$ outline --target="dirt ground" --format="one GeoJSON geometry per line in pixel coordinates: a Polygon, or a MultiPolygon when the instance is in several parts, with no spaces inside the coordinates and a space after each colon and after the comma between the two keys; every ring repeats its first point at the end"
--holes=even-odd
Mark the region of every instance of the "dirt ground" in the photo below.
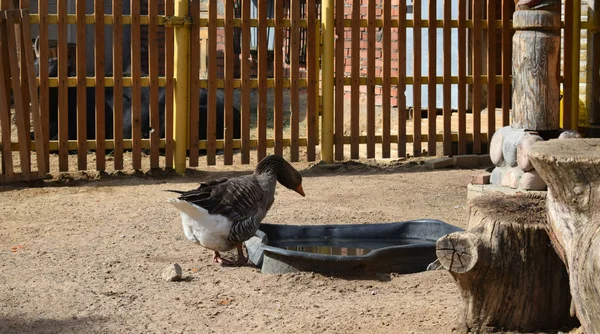
{"type": "MultiPolygon", "coordinates": [[[[217,177],[240,175],[251,171],[251,166],[225,167],[220,166],[188,171],[185,177],[166,172],[138,173],[129,176],[80,174],[68,177],[61,176],[34,186],[19,184],[0,187],[0,333],[175,333],[270,332],[283,333],[314,332],[337,333],[449,333],[457,331],[459,295],[451,276],[445,271],[424,272],[419,274],[344,278],[310,273],[266,275],[253,267],[226,268],[212,263],[210,251],[190,243],[184,238],[179,214],[166,200],[173,195],[167,189],[192,189],[200,181],[217,177]],[[175,261],[183,267],[184,281],[167,283],[161,279],[161,271],[175,261]]],[[[286,224],[364,224],[426,218],[436,218],[461,227],[466,227],[466,186],[475,170],[451,170],[428,171],[422,165],[422,159],[381,164],[371,161],[362,163],[348,162],[329,167],[312,163],[295,163],[304,176],[305,199],[278,185],[275,203],[264,222],[286,224]]]]}

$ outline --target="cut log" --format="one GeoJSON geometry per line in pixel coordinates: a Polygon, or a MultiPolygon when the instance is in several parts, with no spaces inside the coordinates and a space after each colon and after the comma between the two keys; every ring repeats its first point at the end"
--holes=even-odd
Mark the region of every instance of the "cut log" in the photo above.
{"type": "Polygon", "coordinates": [[[530,158],[536,170],[548,185],[547,204],[547,211],[549,223],[549,235],[554,247],[566,265],[570,276],[570,286],[576,313],[586,333],[600,333],[600,164],[600,139],[561,139],[535,143],[530,150],[530,158]]]}
{"type": "Polygon", "coordinates": [[[547,330],[576,325],[576,319],[569,317],[570,299],[567,273],[564,265],[551,246],[546,230],[545,200],[540,196],[526,195],[510,196],[495,194],[475,198],[470,202],[469,230],[450,234],[437,240],[437,255],[441,265],[448,270],[457,283],[462,297],[461,325],[468,331],[479,332],[489,330],[502,330],[523,331],[547,330]]]}

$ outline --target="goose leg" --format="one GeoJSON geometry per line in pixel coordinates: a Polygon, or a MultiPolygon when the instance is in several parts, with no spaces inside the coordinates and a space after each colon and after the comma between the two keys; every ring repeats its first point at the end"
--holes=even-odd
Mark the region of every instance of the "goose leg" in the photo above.
{"type": "Polygon", "coordinates": [[[220,263],[224,265],[231,265],[234,263],[229,260],[225,259],[221,257],[219,252],[218,251],[214,251],[213,262],[218,263],[220,263]]]}
{"type": "Polygon", "coordinates": [[[248,260],[245,256],[244,256],[242,243],[237,243],[236,246],[238,254],[236,264],[240,266],[243,265],[247,264],[248,260]]]}

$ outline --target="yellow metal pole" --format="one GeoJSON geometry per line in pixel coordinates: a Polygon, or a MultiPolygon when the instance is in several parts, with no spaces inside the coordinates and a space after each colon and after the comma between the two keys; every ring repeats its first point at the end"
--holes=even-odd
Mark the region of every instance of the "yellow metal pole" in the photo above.
{"type": "Polygon", "coordinates": [[[580,33],[581,11],[581,0],[573,0],[573,20],[574,28],[573,26],[572,55],[571,59],[572,67],[572,85],[573,85],[571,93],[571,126],[572,130],[578,130],[579,116],[579,92],[580,58],[580,33]]]}
{"type": "MultiPolygon", "coordinates": [[[[186,151],[188,144],[189,116],[190,101],[189,88],[190,40],[190,27],[180,26],[176,26],[174,30],[174,86],[173,90],[174,98],[174,118],[173,122],[174,128],[174,146],[175,144],[174,159],[175,171],[181,174],[185,172],[186,168],[186,151]]],[[[184,17],[188,15],[189,0],[176,0],[174,5],[174,16],[179,17],[184,17]]]]}
{"type": "Polygon", "coordinates": [[[335,24],[334,19],[334,0],[323,0],[322,5],[322,30],[323,36],[322,40],[323,46],[322,75],[322,106],[321,147],[322,159],[327,163],[333,163],[333,141],[334,137],[333,133],[334,111],[334,31],[335,24]]]}

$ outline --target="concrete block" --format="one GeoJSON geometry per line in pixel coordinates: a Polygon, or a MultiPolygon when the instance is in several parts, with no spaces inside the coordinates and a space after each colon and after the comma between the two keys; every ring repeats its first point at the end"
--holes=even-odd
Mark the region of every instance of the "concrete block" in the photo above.
{"type": "Polygon", "coordinates": [[[479,166],[479,160],[478,155],[470,154],[472,155],[455,155],[453,158],[453,162],[455,167],[468,169],[469,168],[478,168],[479,166]]]}
{"type": "Polygon", "coordinates": [[[476,185],[478,185],[489,184],[490,182],[491,173],[484,173],[480,174],[472,175],[471,184],[476,185]]]}
{"type": "Polygon", "coordinates": [[[454,162],[453,158],[443,157],[439,157],[441,158],[430,159],[432,160],[425,160],[424,165],[430,169],[437,169],[450,167],[454,166],[454,162]]]}
{"type": "Polygon", "coordinates": [[[518,189],[514,189],[491,184],[483,185],[476,185],[470,184],[466,187],[468,188],[467,197],[467,201],[482,195],[486,195],[499,192],[503,194],[510,195],[514,195],[518,193],[536,194],[541,195],[545,197],[547,193],[546,191],[529,191],[518,189]]]}

